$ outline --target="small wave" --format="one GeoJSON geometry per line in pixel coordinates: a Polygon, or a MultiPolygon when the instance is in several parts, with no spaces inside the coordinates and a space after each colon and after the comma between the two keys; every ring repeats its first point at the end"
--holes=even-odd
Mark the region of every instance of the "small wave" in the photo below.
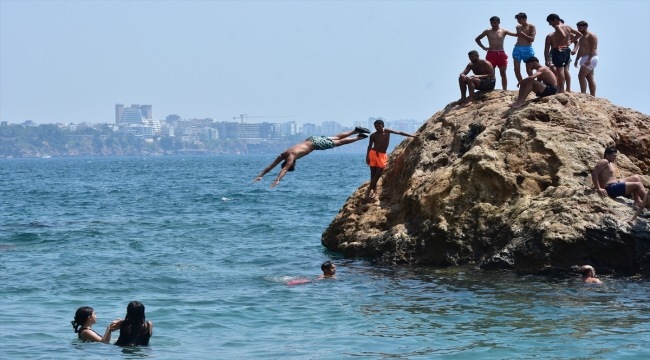
{"type": "Polygon", "coordinates": [[[221,200],[224,201],[231,201],[231,199],[226,197],[222,197],[221,200]]]}

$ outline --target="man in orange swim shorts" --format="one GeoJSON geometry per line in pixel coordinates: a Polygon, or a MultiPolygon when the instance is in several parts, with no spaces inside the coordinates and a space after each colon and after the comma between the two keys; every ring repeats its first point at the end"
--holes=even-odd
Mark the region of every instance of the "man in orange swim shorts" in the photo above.
{"type": "Polygon", "coordinates": [[[368,148],[367,152],[366,163],[370,166],[371,176],[370,184],[366,192],[366,199],[374,199],[376,192],[376,185],[383,171],[386,167],[387,159],[387,154],[386,154],[389,144],[391,133],[410,137],[418,138],[418,135],[413,135],[402,132],[384,128],[384,124],[383,120],[375,120],[374,125],[376,132],[370,135],[368,148]]]}

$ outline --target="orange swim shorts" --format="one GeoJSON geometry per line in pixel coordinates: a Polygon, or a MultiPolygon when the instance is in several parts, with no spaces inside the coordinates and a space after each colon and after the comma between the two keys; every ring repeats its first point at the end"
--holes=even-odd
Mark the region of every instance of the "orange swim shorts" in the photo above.
{"type": "Polygon", "coordinates": [[[372,167],[376,167],[384,169],[386,168],[387,158],[387,154],[385,153],[378,152],[374,150],[370,150],[369,154],[369,166],[372,167]]]}

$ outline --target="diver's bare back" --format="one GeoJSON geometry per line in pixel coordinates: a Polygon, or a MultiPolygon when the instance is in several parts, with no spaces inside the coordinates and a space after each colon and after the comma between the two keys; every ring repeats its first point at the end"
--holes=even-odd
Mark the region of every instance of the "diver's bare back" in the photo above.
{"type": "Polygon", "coordinates": [[[537,70],[541,73],[537,79],[547,85],[557,86],[557,80],[555,76],[551,70],[547,67],[543,67],[537,70]]]}
{"type": "Polygon", "coordinates": [[[571,32],[572,28],[567,25],[561,24],[557,26],[556,30],[553,34],[553,36],[551,39],[551,43],[552,47],[566,47],[570,43],[571,39],[571,32]]]}
{"type": "Polygon", "coordinates": [[[471,69],[474,74],[477,75],[486,75],[490,74],[491,70],[490,65],[491,65],[488,61],[484,59],[480,59],[475,63],[469,63],[472,65],[471,69]]]}
{"type": "Polygon", "coordinates": [[[311,141],[306,140],[298,144],[297,144],[286,150],[285,150],[283,155],[291,155],[295,156],[295,160],[301,158],[310,153],[314,150],[314,146],[311,141]]]}

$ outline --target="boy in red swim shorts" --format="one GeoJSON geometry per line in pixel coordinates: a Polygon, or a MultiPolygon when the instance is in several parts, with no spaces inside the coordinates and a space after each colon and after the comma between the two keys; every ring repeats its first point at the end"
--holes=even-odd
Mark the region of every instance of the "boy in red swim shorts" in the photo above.
{"type": "Polygon", "coordinates": [[[375,120],[374,125],[376,132],[370,135],[368,148],[367,152],[366,163],[370,166],[371,176],[370,184],[366,192],[366,199],[373,199],[376,194],[376,185],[386,166],[387,160],[387,151],[390,139],[390,133],[404,136],[417,138],[419,135],[413,135],[402,132],[384,128],[384,124],[383,120],[375,120]]]}
{"type": "Polygon", "coordinates": [[[494,16],[490,18],[491,29],[487,29],[478,36],[475,40],[480,47],[487,52],[485,59],[491,63],[494,68],[499,68],[500,73],[502,80],[502,84],[503,90],[507,90],[507,78],[506,73],[508,62],[508,57],[503,47],[505,35],[517,37],[517,34],[505,29],[500,28],[500,17],[494,16]],[[487,48],[481,43],[481,39],[487,36],[489,47],[487,48]]]}

